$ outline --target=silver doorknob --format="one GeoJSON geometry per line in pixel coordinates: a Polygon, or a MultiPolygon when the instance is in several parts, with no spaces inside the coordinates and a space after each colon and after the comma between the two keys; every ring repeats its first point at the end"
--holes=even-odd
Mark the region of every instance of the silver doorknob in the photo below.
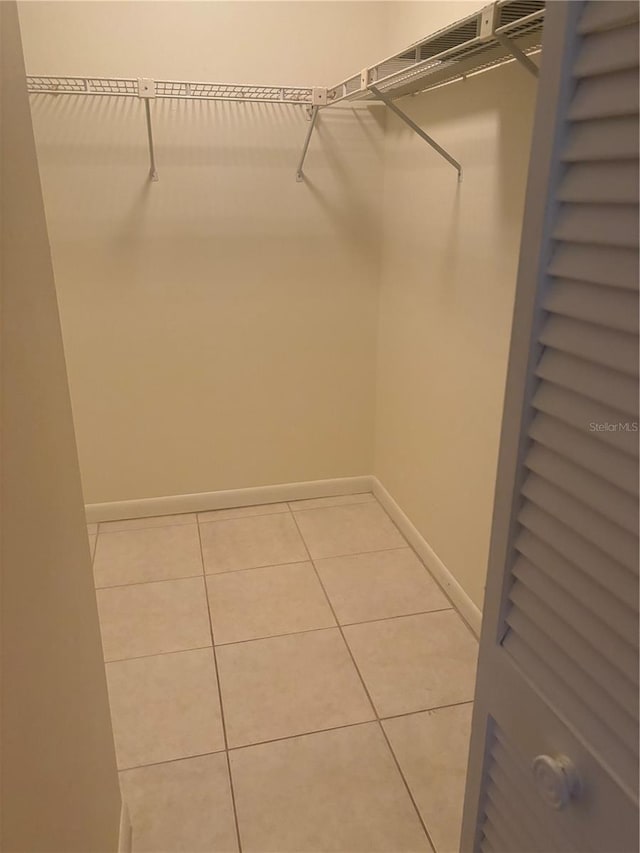
{"type": "Polygon", "coordinates": [[[562,754],[554,757],[547,755],[539,755],[532,761],[532,767],[536,788],[547,805],[557,810],[562,809],[572,797],[578,796],[580,789],[580,780],[575,767],[570,759],[562,754]]]}

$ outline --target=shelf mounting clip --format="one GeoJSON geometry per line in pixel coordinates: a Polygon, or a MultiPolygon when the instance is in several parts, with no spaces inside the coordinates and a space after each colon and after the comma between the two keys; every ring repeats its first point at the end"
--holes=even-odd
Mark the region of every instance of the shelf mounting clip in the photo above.
{"type": "Polygon", "coordinates": [[[156,98],[156,88],[154,80],[147,78],[138,78],[138,97],[144,101],[149,151],[150,164],[149,177],[152,182],[157,182],[159,179],[156,166],[152,125],[151,119],[150,100],[156,98]]]}
{"type": "Polygon", "coordinates": [[[326,106],[327,102],[327,88],[316,87],[312,89],[312,98],[310,107],[308,107],[308,117],[309,123],[301,155],[296,172],[296,182],[304,182],[304,173],[303,168],[310,142],[318,116],[319,110],[321,106],[326,106]]]}
{"type": "Polygon", "coordinates": [[[426,142],[441,156],[455,168],[458,174],[458,182],[462,181],[463,170],[461,164],[454,158],[395,104],[394,101],[381,91],[374,84],[370,83],[367,86],[368,90],[373,94],[407,125],[421,138],[426,142]]]}

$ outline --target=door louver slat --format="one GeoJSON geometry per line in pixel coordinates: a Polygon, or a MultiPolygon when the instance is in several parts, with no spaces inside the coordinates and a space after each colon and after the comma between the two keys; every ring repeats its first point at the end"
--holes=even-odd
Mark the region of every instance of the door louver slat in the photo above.
{"type": "Polygon", "coordinates": [[[549,595],[546,600],[554,607],[556,600],[563,600],[568,594],[574,609],[581,605],[585,610],[585,618],[590,625],[596,619],[595,633],[604,628],[614,636],[603,644],[603,654],[610,647],[614,653],[610,663],[627,673],[633,684],[640,682],[638,672],[634,670],[635,649],[638,633],[638,615],[630,604],[624,604],[610,593],[606,586],[608,578],[603,571],[596,581],[581,567],[571,563],[528,529],[523,529],[519,533],[515,543],[515,549],[540,572],[552,586],[548,588],[549,595]]]}
{"type": "Polygon", "coordinates": [[[553,235],[555,240],[577,243],[596,244],[613,247],[632,248],[639,246],[639,219],[637,206],[631,205],[597,204],[564,204],[560,211],[553,235]]]}
{"type": "Polygon", "coordinates": [[[527,455],[524,463],[527,468],[584,504],[589,508],[625,530],[633,536],[636,528],[638,516],[638,501],[619,489],[566,458],[542,446],[534,444],[527,455]]]}
{"type": "Polygon", "coordinates": [[[587,203],[638,203],[638,183],[639,171],[636,163],[623,161],[610,162],[573,163],[560,184],[557,194],[557,199],[562,202],[587,203]]]}
{"type": "MultiPolygon", "coordinates": [[[[485,831],[484,842],[489,838],[492,846],[490,849],[494,849],[500,853],[507,853],[507,851],[514,849],[514,842],[509,836],[507,830],[501,825],[499,831],[495,825],[498,821],[494,812],[491,820],[487,820],[485,831]]],[[[482,849],[484,852],[487,848],[483,842],[482,849]]],[[[523,853],[528,853],[528,851],[523,851],[523,853]]]]}
{"type": "Polygon", "coordinates": [[[581,432],[539,412],[535,417],[528,431],[529,436],[538,444],[566,457],[587,470],[595,474],[634,497],[638,497],[638,478],[633,466],[629,464],[629,458],[609,446],[595,440],[581,432]]]}
{"type": "Polygon", "coordinates": [[[637,336],[612,332],[602,327],[558,315],[551,314],[547,319],[539,339],[543,344],[619,371],[630,376],[639,376],[637,336]]]}
{"type": "Polygon", "coordinates": [[[501,796],[502,792],[498,790],[494,779],[494,787],[488,794],[488,801],[486,807],[487,827],[485,831],[489,838],[493,839],[495,844],[499,845],[498,849],[505,851],[516,850],[522,853],[546,853],[549,848],[543,847],[540,839],[526,831],[523,820],[516,821],[510,811],[506,808],[505,797],[501,796]],[[500,826],[500,833],[495,827],[500,826]]]}
{"type": "Polygon", "coordinates": [[[639,148],[639,139],[638,124],[634,116],[593,121],[586,120],[572,126],[562,156],[563,162],[592,161],[599,161],[615,159],[637,159],[639,148]]]}
{"type": "Polygon", "coordinates": [[[628,679],[613,661],[617,652],[625,646],[597,619],[584,619],[580,613],[580,606],[572,605],[571,597],[561,593],[555,585],[547,581],[544,575],[533,564],[520,557],[514,565],[514,575],[520,582],[515,588],[511,599],[515,605],[522,605],[522,610],[533,615],[536,624],[546,624],[545,636],[552,641],[597,685],[601,685],[605,695],[629,717],[633,726],[637,729],[637,685],[628,679]]]}
{"type": "Polygon", "coordinates": [[[573,121],[608,118],[622,116],[633,116],[638,114],[638,96],[639,90],[637,73],[633,70],[629,70],[580,80],[569,111],[569,119],[573,121]]]}
{"type": "Polygon", "coordinates": [[[638,584],[637,578],[607,554],[592,547],[591,543],[573,531],[559,520],[533,504],[525,503],[518,516],[518,520],[522,526],[537,536],[551,548],[572,563],[578,566],[596,582],[601,584],[622,603],[628,606],[637,600],[638,584]]]}
{"type": "Polygon", "coordinates": [[[636,67],[637,63],[638,24],[620,28],[616,28],[590,34],[584,39],[580,53],[573,70],[577,78],[604,74],[636,67]]]}
{"type": "MultiPolygon", "coordinates": [[[[553,289],[544,297],[543,306],[547,311],[608,328],[638,335],[638,313],[639,303],[638,294],[628,291],[619,290],[613,299],[609,288],[565,279],[557,279],[553,289]]],[[[575,228],[581,228],[583,237],[588,240],[589,232],[584,222],[580,222],[580,217],[576,217],[575,228]]],[[[606,218],[607,211],[596,207],[593,213],[606,218]]],[[[562,239],[557,228],[553,239],[562,239]]],[[[591,242],[599,242],[592,235],[591,242]]]]}
{"type": "Polygon", "coordinates": [[[538,475],[530,473],[523,484],[522,494],[550,515],[554,516],[576,533],[612,557],[631,572],[637,575],[638,569],[638,539],[601,516],[581,502],[574,499],[568,494],[538,475]]]}
{"type": "Polygon", "coordinates": [[[548,269],[549,275],[637,291],[638,252],[630,249],[597,247],[571,243],[559,243],[555,251],[548,269]]]}
{"type": "Polygon", "coordinates": [[[582,430],[587,431],[596,438],[605,442],[634,458],[638,457],[637,433],[626,427],[629,419],[625,413],[612,407],[604,405],[549,382],[542,382],[533,397],[533,408],[555,417],[582,430]],[[619,429],[617,424],[622,424],[625,428],[619,429]],[[604,424],[607,428],[599,429],[604,424]]]}
{"type": "MultiPolygon", "coordinates": [[[[554,385],[570,390],[577,400],[585,397],[615,411],[611,412],[600,411],[592,414],[602,415],[615,414],[615,423],[626,415],[633,417],[638,410],[638,400],[639,394],[637,382],[632,378],[600,365],[548,347],[544,352],[536,368],[536,375],[554,385]]],[[[543,405],[554,405],[558,395],[556,390],[550,391],[540,388],[540,395],[543,405]]],[[[582,429],[592,421],[587,417],[574,424],[582,429]]],[[[600,441],[600,435],[596,432],[595,438],[600,441]]],[[[581,413],[584,406],[578,406],[581,413]]],[[[633,453],[631,447],[626,452],[633,453]]],[[[565,404],[564,411],[570,407],[565,404]]]]}
{"type": "Polygon", "coordinates": [[[586,5],[578,26],[578,33],[585,35],[592,33],[622,26],[638,21],[638,8],[637,4],[628,0],[607,0],[607,2],[591,2],[586,5]]]}
{"type": "Polygon", "coordinates": [[[621,746],[634,755],[638,755],[637,726],[634,722],[596,681],[576,665],[575,661],[555,642],[549,634],[540,630],[535,620],[542,618],[531,596],[527,597],[523,585],[517,584],[518,594],[524,605],[523,609],[514,605],[507,618],[508,624],[512,627],[520,640],[536,651],[545,662],[548,677],[563,683],[576,695],[593,716],[597,718],[601,726],[605,726],[610,729],[609,740],[617,740],[621,746]],[[526,614],[533,613],[533,618],[529,618],[526,614]]]}

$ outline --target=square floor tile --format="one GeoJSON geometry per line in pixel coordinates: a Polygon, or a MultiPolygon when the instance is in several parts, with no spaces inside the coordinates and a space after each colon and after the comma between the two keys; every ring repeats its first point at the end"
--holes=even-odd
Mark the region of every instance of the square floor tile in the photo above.
{"type": "Polygon", "coordinates": [[[375,497],[371,492],[365,493],[309,499],[289,502],[289,507],[294,510],[314,509],[341,505],[371,502],[375,502],[375,497]]]}
{"type": "Polygon", "coordinates": [[[202,560],[197,525],[175,525],[168,527],[134,530],[104,534],[99,534],[94,561],[94,572],[96,587],[101,587],[202,575],[202,560]]]}
{"type": "Polygon", "coordinates": [[[472,712],[472,704],[465,704],[396,718],[384,721],[383,725],[438,853],[457,853],[459,847],[472,712]]]}
{"type": "Polygon", "coordinates": [[[311,563],[307,562],[233,572],[207,576],[207,586],[216,645],[334,626],[336,623],[324,593],[311,563]]]}
{"type": "Polygon", "coordinates": [[[207,574],[295,562],[301,562],[309,558],[292,516],[289,512],[276,514],[205,523],[200,525],[205,570],[207,574]]]}
{"type": "Polygon", "coordinates": [[[316,567],[341,625],[447,608],[452,606],[412,550],[405,548],[400,549],[316,560],[316,567]]]}
{"type": "Polygon", "coordinates": [[[288,512],[288,503],[279,503],[267,504],[233,508],[208,511],[198,513],[198,522],[204,522],[225,520],[265,515],[277,514],[288,512]]]}
{"type": "Polygon", "coordinates": [[[133,833],[133,850],[138,853],[229,853],[238,849],[226,754],[219,753],[124,771],[120,773],[120,782],[123,798],[129,810],[133,833]]]}
{"type": "Polygon", "coordinates": [[[374,719],[374,714],[345,644],[337,628],[217,647],[217,659],[229,746],[238,746],[374,719]]]}
{"type": "Polygon", "coordinates": [[[478,644],[455,611],[448,610],[344,627],[344,633],[379,715],[384,717],[473,700],[478,644]]]}
{"type": "Polygon", "coordinates": [[[375,501],[365,503],[336,506],[311,510],[295,511],[295,517],[312,558],[319,558],[405,547],[405,540],[384,511],[375,501]]]}
{"type": "Polygon", "coordinates": [[[169,581],[163,581],[107,588],[96,590],[105,661],[199,648],[212,645],[204,579],[196,577],[169,581]]]}
{"type": "Polygon", "coordinates": [[[230,758],[243,853],[409,853],[428,852],[432,850],[377,722],[231,751],[230,758]]]}
{"type": "Polygon", "coordinates": [[[122,769],[224,750],[224,742],[214,660],[212,649],[202,649],[115,662],[106,664],[107,679],[118,767],[122,769]]]}
{"type": "Polygon", "coordinates": [[[180,514],[146,517],[105,522],[102,522],[100,526],[100,533],[107,533],[149,528],[163,527],[186,524],[196,524],[196,515],[193,513],[180,514]]]}

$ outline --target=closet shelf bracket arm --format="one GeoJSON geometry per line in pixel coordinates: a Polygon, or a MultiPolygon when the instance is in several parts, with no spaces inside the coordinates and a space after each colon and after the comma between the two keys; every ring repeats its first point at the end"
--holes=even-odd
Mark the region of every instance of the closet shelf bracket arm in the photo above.
{"type": "Polygon", "coordinates": [[[159,179],[155,159],[154,143],[151,118],[150,103],[150,99],[156,97],[155,86],[155,82],[147,78],[140,78],[138,81],[138,95],[140,99],[144,100],[150,163],[149,177],[152,182],[157,182],[159,179]]]}
{"type": "Polygon", "coordinates": [[[303,169],[306,156],[315,125],[318,115],[319,107],[315,105],[311,107],[311,113],[310,122],[307,131],[296,173],[296,182],[303,182],[304,178],[304,173],[303,169]]]}
{"type": "Polygon", "coordinates": [[[420,127],[405,113],[399,108],[395,104],[392,99],[382,92],[374,84],[369,84],[367,88],[372,93],[429,145],[455,168],[458,174],[458,182],[462,181],[463,170],[461,164],[454,158],[420,127]]]}
{"type": "Polygon", "coordinates": [[[307,117],[309,124],[306,135],[296,173],[296,182],[304,182],[304,173],[303,169],[305,160],[310,142],[315,126],[320,106],[325,106],[327,103],[327,88],[316,87],[312,89],[312,99],[311,104],[307,109],[307,117]]]}
{"type": "Polygon", "coordinates": [[[521,65],[535,77],[539,77],[539,71],[538,66],[510,39],[501,33],[493,32],[494,37],[521,65]]]}

